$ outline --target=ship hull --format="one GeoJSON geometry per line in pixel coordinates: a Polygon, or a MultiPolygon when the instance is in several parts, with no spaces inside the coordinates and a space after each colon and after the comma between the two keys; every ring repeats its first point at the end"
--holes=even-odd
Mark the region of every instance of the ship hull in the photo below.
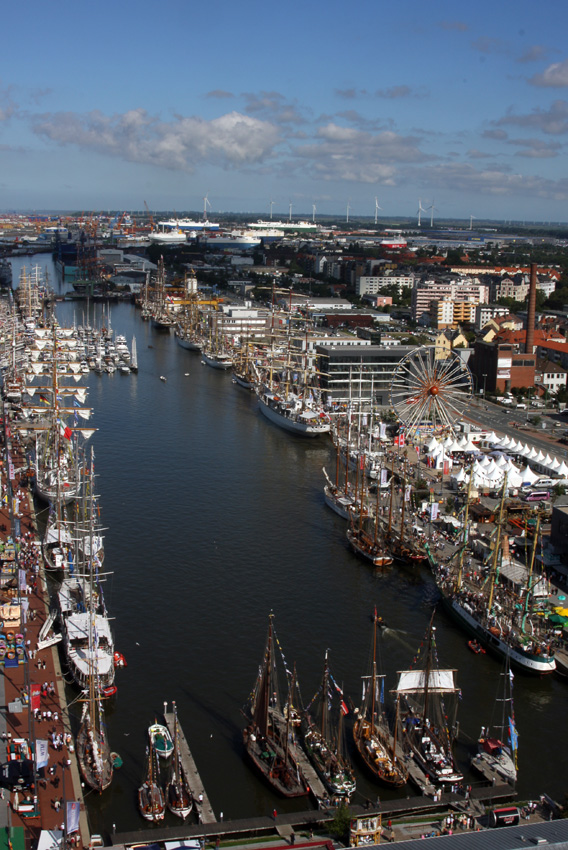
{"type": "Polygon", "coordinates": [[[544,675],[554,672],[556,665],[554,657],[539,656],[533,653],[525,652],[512,646],[490,631],[477,620],[461,605],[454,599],[449,598],[443,595],[443,604],[450,616],[492,652],[503,658],[510,659],[511,663],[525,672],[535,675],[544,675]]]}
{"type": "Polygon", "coordinates": [[[262,414],[273,423],[284,429],[300,436],[311,437],[316,437],[329,432],[330,426],[328,422],[324,422],[320,424],[318,418],[315,419],[315,423],[309,420],[303,421],[288,416],[272,407],[264,400],[262,396],[259,396],[259,408],[262,414]]]}

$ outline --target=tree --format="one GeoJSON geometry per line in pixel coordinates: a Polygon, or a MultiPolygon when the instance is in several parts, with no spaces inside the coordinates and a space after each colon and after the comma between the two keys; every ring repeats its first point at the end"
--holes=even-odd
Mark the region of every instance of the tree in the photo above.
{"type": "Polygon", "coordinates": [[[350,824],[351,822],[351,813],[348,807],[343,802],[337,810],[333,819],[329,825],[329,830],[330,834],[343,843],[348,844],[350,824]]]}

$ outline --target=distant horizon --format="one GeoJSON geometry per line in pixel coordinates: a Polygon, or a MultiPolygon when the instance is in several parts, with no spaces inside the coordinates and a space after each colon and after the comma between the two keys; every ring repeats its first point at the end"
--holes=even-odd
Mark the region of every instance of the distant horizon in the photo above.
{"type": "MultiPolygon", "coordinates": [[[[371,215],[361,215],[353,214],[348,221],[342,218],[342,214],[325,213],[317,214],[314,221],[311,213],[293,213],[291,220],[287,214],[273,214],[272,219],[261,212],[209,211],[206,220],[203,215],[203,211],[193,210],[175,210],[171,208],[151,209],[149,213],[143,209],[129,209],[121,208],[101,210],[94,210],[71,208],[8,208],[0,210],[0,216],[19,215],[30,217],[37,216],[46,216],[91,217],[96,216],[115,217],[124,214],[146,218],[157,216],[167,216],[178,219],[189,218],[199,221],[214,221],[215,217],[238,217],[269,222],[306,221],[317,225],[324,221],[331,221],[351,226],[359,221],[375,227],[375,217],[371,215]]],[[[411,217],[393,216],[378,216],[376,227],[388,226],[390,222],[402,222],[406,228],[424,232],[449,226],[453,223],[461,223],[470,231],[470,217],[436,218],[432,227],[429,217],[424,217],[420,227],[411,217]]],[[[493,225],[511,227],[568,227],[568,221],[542,220],[496,219],[479,217],[473,221],[472,231],[480,229],[487,225],[493,225]]]]}

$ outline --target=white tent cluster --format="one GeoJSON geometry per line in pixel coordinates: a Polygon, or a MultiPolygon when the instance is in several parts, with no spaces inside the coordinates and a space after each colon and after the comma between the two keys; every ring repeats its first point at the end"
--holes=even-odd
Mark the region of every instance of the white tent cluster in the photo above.
{"type": "MultiPolygon", "coordinates": [[[[439,469],[446,463],[452,468],[455,454],[467,455],[472,459],[473,486],[477,489],[497,489],[502,486],[506,473],[508,488],[515,489],[532,486],[544,475],[562,480],[568,478],[568,465],[563,461],[508,436],[500,438],[493,432],[483,438],[484,444],[491,446],[493,450],[491,455],[481,453],[468,436],[464,435],[459,439],[449,436],[443,442],[432,437],[425,447],[431,466],[439,469]],[[526,465],[515,463],[510,455],[526,461],[526,465]]],[[[456,485],[469,483],[469,473],[462,467],[450,476],[456,485]]]]}
{"type": "Polygon", "coordinates": [[[502,451],[513,453],[527,461],[532,467],[536,467],[540,474],[549,475],[554,478],[563,479],[568,478],[568,466],[564,460],[560,460],[556,457],[551,457],[551,455],[521,442],[513,437],[506,436],[501,438],[496,438],[492,445],[502,451]]]}
{"type": "Polygon", "coordinates": [[[427,455],[431,462],[431,466],[437,469],[443,467],[444,463],[448,463],[450,468],[453,466],[453,455],[457,453],[472,455],[479,453],[479,450],[467,436],[463,435],[459,440],[449,435],[444,441],[439,441],[433,436],[425,446],[427,455]]]}

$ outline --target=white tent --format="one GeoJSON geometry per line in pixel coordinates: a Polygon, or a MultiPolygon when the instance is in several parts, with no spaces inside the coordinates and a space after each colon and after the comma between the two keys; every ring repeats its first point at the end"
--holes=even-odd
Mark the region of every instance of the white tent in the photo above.
{"type": "Polygon", "coordinates": [[[526,485],[530,485],[537,481],[539,477],[530,467],[528,464],[521,472],[521,476],[522,484],[526,485]]]}
{"type": "Polygon", "coordinates": [[[559,477],[564,478],[568,477],[568,465],[563,461],[562,460],[560,467],[556,468],[556,473],[559,477]]]}

